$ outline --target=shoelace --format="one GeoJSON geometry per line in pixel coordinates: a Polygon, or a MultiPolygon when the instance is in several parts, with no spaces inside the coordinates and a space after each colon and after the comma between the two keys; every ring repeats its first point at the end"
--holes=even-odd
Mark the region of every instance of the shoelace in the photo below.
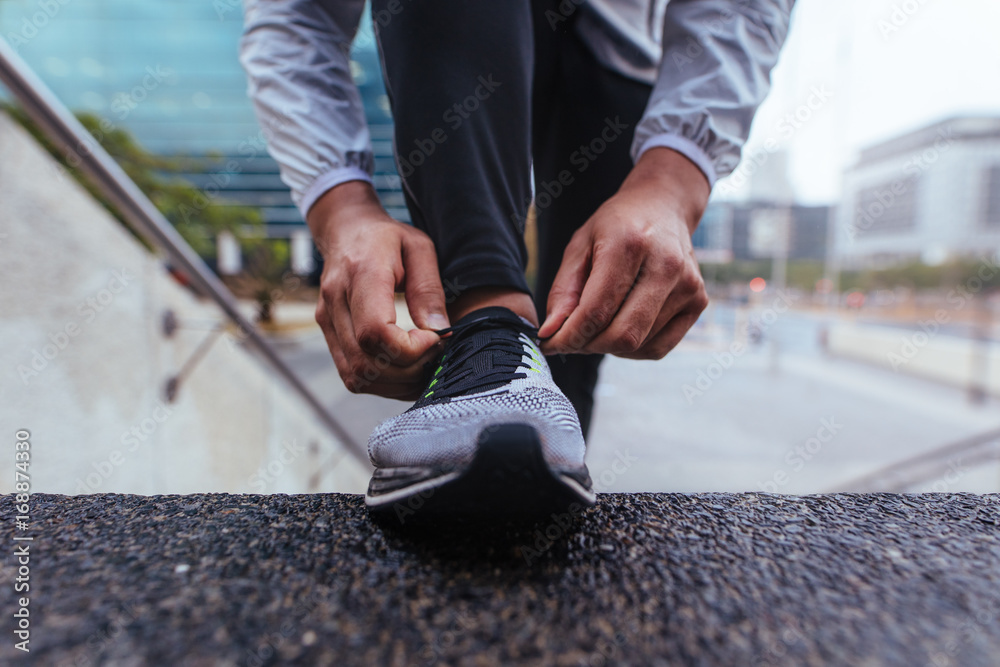
{"type": "Polygon", "coordinates": [[[523,333],[532,339],[536,334],[535,328],[519,320],[484,316],[435,332],[441,336],[451,335],[446,339],[445,350],[427,387],[415,407],[434,401],[498,387],[512,380],[526,377],[526,373],[519,370],[525,351],[518,334],[523,333]]]}

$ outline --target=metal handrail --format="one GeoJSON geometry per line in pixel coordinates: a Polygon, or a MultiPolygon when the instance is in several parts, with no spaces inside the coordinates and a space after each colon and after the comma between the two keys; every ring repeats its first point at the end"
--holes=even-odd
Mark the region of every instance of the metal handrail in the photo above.
{"type": "Polygon", "coordinates": [[[247,334],[246,339],[301,396],[336,438],[362,463],[369,464],[366,448],[356,442],[334,416],[329,412],[250,321],[240,313],[234,296],[183,239],[169,222],[112,158],[4,39],[0,36],[0,79],[19,102],[26,114],[60,150],[79,159],[78,168],[129,224],[149,242],[167,254],[174,265],[186,274],[195,286],[217,304],[231,321],[247,334]]]}

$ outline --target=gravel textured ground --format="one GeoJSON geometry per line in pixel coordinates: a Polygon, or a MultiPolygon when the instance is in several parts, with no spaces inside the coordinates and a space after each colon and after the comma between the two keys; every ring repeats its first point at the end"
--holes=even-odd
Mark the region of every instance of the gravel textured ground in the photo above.
{"type": "MultiPolygon", "coordinates": [[[[629,494],[602,496],[599,505],[570,525],[555,521],[532,532],[499,527],[413,534],[371,524],[359,495],[33,496],[31,536],[31,654],[14,651],[10,632],[0,645],[0,661],[55,665],[258,665],[288,663],[332,665],[526,664],[589,665],[995,665],[1000,663],[1000,496],[875,494],[819,496],[629,494]]],[[[0,612],[16,609],[13,526],[6,521],[1,532],[6,545],[0,612]]],[[[9,496],[0,505],[7,518],[15,513],[9,496]]]]}

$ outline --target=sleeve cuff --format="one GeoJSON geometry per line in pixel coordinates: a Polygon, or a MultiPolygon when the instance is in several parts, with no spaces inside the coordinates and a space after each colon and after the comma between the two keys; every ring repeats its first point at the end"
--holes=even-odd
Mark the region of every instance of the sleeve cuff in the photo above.
{"type": "Polygon", "coordinates": [[[646,140],[636,155],[636,162],[646,150],[656,147],[664,147],[677,151],[686,157],[702,171],[709,183],[710,188],[714,188],[717,177],[716,171],[711,159],[703,149],[690,139],[676,134],[664,133],[652,136],[646,140]]]}
{"type": "Polygon", "coordinates": [[[336,186],[349,181],[359,180],[372,183],[372,178],[365,169],[352,166],[336,168],[322,174],[316,178],[303,194],[298,204],[301,213],[304,219],[313,205],[326,192],[336,186]]]}

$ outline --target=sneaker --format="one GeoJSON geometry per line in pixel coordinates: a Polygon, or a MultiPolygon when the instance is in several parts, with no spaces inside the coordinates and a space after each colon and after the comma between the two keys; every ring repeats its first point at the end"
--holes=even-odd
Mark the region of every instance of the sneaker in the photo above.
{"type": "Polygon", "coordinates": [[[378,426],[369,438],[369,456],[376,469],[368,487],[366,503],[373,515],[390,515],[402,522],[436,517],[509,518],[542,518],[554,513],[578,512],[594,504],[596,499],[584,460],[585,445],[575,408],[556,385],[536,341],[537,329],[505,307],[490,307],[471,312],[448,329],[437,332],[446,338],[441,358],[421,398],[410,409],[378,426]]]}

